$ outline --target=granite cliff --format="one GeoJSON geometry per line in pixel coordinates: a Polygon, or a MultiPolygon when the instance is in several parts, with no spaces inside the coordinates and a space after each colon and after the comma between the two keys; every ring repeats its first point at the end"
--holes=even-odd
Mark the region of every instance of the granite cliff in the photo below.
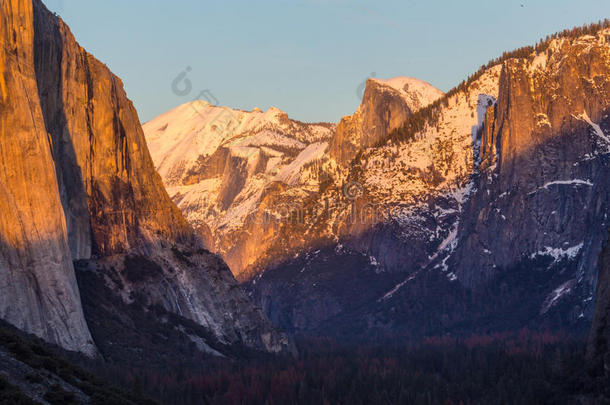
{"type": "Polygon", "coordinates": [[[437,100],[444,94],[428,83],[413,78],[403,77],[396,77],[388,80],[378,79],[368,79],[365,88],[361,105],[353,115],[342,118],[337,127],[336,133],[331,142],[329,148],[329,155],[342,165],[348,165],[361,150],[375,146],[387,137],[389,133],[401,127],[413,113],[437,100]]]}
{"type": "Polygon", "coordinates": [[[39,97],[35,66],[34,5],[31,1],[2,1],[1,8],[0,88],[1,92],[0,111],[1,156],[0,185],[2,191],[0,201],[1,212],[0,227],[0,268],[2,283],[0,313],[3,318],[19,327],[65,347],[93,354],[95,349],[83,315],[69,247],[67,224],[56,178],[55,164],[50,146],[51,138],[47,131],[39,97]]]}
{"type": "Polygon", "coordinates": [[[0,315],[10,323],[69,349],[93,354],[96,350],[85,320],[96,316],[91,310],[83,315],[80,292],[75,277],[73,261],[79,261],[79,271],[95,273],[106,287],[126,304],[138,301],[143,309],[155,305],[202,325],[222,344],[240,344],[259,350],[276,352],[291,348],[286,337],[275,331],[263,314],[252,305],[240,290],[226,265],[207,250],[167,194],[151,160],[135,108],[127,98],[121,82],[108,68],[79,46],[67,26],[38,0],[7,0],[1,2],[2,44],[0,51],[0,86],[2,93],[0,108],[0,177],[2,217],[0,221],[0,273],[3,281],[0,302],[0,315]]]}

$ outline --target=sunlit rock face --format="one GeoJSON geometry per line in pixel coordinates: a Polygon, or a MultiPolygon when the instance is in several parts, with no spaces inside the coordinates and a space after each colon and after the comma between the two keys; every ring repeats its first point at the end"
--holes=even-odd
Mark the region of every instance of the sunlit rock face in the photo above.
{"type": "Polygon", "coordinates": [[[101,257],[134,249],[147,254],[160,240],[187,241],[193,234],[180,212],[170,203],[150,158],[136,111],[124,92],[122,82],[109,71],[107,67],[85,51],[77,44],[68,27],[41,6],[36,8],[35,21],[35,63],[39,94],[47,131],[50,137],[62,202],[65,208],[72,252],[75,259],[89,258],[92,253],[101,257]]]}
{"type": "Polygon", "coordinates": [[[336,161],[343,165],[349,164],[359,151],[376,145],[383,140],[394,130],[400,128],[413,113],[440,98],[444,94],[428,83],[413,78],[403,77],[396,77],[388,80],[372,79],[367,80],[362,102],[358,109],[353,115],[345,117],[339,123],[334,137],[330,145],[329,153],[336,161]]]}
{"type": "Polygon", "coordinates": [[[21,328],[67,348],[93,354],[95,349],[84,318],[72,264],[66,220],[56,178],[54,160],[50,145],[52,141],[47,131],[38,92],[35,65],[35,33],[34,6],[31,1],[3,1],[0,5],[0,140],[0,316],[21,328]]]}
{"type": "Polygon", "coordinates": [[[80,47],[65,24],[36,0],[20,1],[2,2],[3,33],[0,122],[2,160],[0,205],[2,209],[0,270],[4,281],[0,309],[2,317],[25,330],[70,349],[93,353],[94,347],[83,316],[72,264],[73,260],[89,261],[92,271],[100,272],[126,302],[134,299],[131,293],[136,289],[140,298],[152,305],[160,305],[206,327],[224,344],[240,343],[259,350],[282,351],[291,343],[272,328],[268,321],[235,286],[235,281],[224,263],[203,249],[201,241],[168,196],[150,157],[136,111],[124,92],[122,82],[108,68],[80,47]],[[126,271],[146,273],[144,268],[128,269],[122,263],[129,257],[145,257],[157,264],[159,271],[154,277],[128,277],[126,271]]]}

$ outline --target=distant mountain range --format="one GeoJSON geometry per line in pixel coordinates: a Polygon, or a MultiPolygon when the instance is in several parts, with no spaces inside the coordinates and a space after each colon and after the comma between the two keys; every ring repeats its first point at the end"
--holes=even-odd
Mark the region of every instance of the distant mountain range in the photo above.
{"type": "MultiPolygon", "coordinates": [[[[304,248],[313,243],[312,237],[300,235],[287,238],[278,229],[289,224],[281,218],[305,206],[308,200],[319,194],[320,185],[341,182],[349,173],[347,166],[358,152],[375,144],[391,131],[399,128],[412,113],[441,97],[443,93],[429,84],[415,79],[401,77],[388,80],[370,79],[367,84],[362,105],[354,115],[343,119],[339,124],[305,124],[288,118],[286,113],[274,107],[265,112],[257,110],[249,112],[211,105],[204,101],[195,101],[181,106],[145,124],[144,129],[151,154],[172,198],[193,225],[198,228],[213,249],[222,255],[238,278],[246,279],[256,273],[270,261],[277,260],[281,252],[268,252],[284,245],[289,250],[294,243],[304,248]]],[[[316,238],[334,235],[332,229],[316,238]]]]}
{"type": "Polygon", "coordinates": [[[493,61],[446,94],[419,80],[401,77],[387,80],[368,79],[359,110],[335,124],[302,124],[278,110],[244,112],[197,101],[174,109],[143,126],[154,162],[172,198],[189,221],[204,231],[210,248],[224,258],[250,295],[276,324],[294,332],[368,335],[389,334],[455,334],[526,327],[586,330],[593,316],[598,259],[607,238],[610,183],[606,175],[610,156],[610,30],[606,23],[555,34],[535,46],[512,51],[493,61]]]}

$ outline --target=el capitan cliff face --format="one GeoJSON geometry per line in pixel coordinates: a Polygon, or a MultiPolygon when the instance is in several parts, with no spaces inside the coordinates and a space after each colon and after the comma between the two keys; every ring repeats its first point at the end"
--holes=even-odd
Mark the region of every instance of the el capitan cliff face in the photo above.
{"type": "Polygon", "coordinates": [[[67,348],[93,354],[95,349],[83,315],[69,248],[66,219],[61,202],[55,172],[55,164],[50,147],[51,139],[47,132],[38,92],[35,68],[34,6],[32,1],[4,1],[0,3],[1,32],[0,41],[0,138],[0,166],[0,206],[2,214],[0,221],[0,270],[2,282],[2,293],[0,297],[0,316],[17,326],[67,348]]]}
{"type": "Polygon", "coordinates": [[[2,316],[17,326],[67,348],[93,353],[94,349],[82,312],[72,261],[81,260],[80,267],[97,273],[108,287],[128,304],[137,297],[150,305],[158,305],[207,327],[220,342],[227,344],[239,343],[259,350],[282,351],[289,344],[249,302],[235,286],[235,282],[225,264],[203,249],[193,230],[169,198],[152,163],[136,111],[126,96],[121,81],[103,65],[79,46],[65,24],[46,9],[39,0],[19,1],[2,1],[3,34],[2,65],[2,103],[0,113],[2,141],[2,212],[16,212],[2,221],[2,260],[0,270],[7,281],[2,299],[2,316]],[[139,257],[147,257],[154,265],[136,265],[139,257]]]}
{"type": "Polygon", "coordinates": [[[170,202],[150,158],[136,111],[124,92],[122,82],[108,68],[79,46],[66,25],[41,6],[35,8],[35,64],[38,90],[46,127],[51,137],[51,144],[62,202],[65,208],[71,248],[74,259],[90,258],[91,254],[105,256],[132,250],[148,254],[156,244],[164,240],[188,243],[192,235],[191,229],[175,206],[170,202]]]}

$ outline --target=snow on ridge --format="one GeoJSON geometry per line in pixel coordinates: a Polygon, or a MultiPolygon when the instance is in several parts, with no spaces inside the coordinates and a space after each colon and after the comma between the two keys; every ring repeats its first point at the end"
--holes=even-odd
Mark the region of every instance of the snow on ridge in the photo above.
{"type": "Polygon", "coordinates": [[[229,148],[230,151],[232,156],[238,157],[246,159],[249,159],[255,156],[260,150],[257,148],[252,147],[248,146],[233,146],[229,148]]]}
{"type": "Polygon", "coordinates": [[[558,287],[558,288],[554,289],[544,302],[541,309],[540,313],[545,314],[550,308],[556,304],[561,297],[571,292],[572,288],[574,284],[574,280],[569,280],[558,287]]]}
{"type": "Polygon", "coordinates": [[[536,193],[536,191],[543,189],[547,189],[547,191],[550,186],[557,185],[562,185],[585,186],[591,186],[595,185],[590,181],[588,180],[578,179],[573,179],[569,180],[558,180],[545,183],[543,186],[534,191],[529,193],[530,195],[536,193]]]}
{"type": "Polygon", "coordinates": [[[589,180],[576,179],[572,179],[574,180],[563,180],[549,182],[545,184],[542,188],[547,188],[551,185],[569,185],[571,184],[576,185],[580,185],[593,186],[593,182],[592,184],[589,180]]]}
{"type": "Polygon", "coordinates": [[[307,146],[305,144],[297,140],[284,135],[276,131],[270,130],[264,130],[254,135],[249,137],[240,138],[232,142],[230,146],[248,146],[259,147],[263,146],[272,147],[274,146],[279,147],[285,147],[295,149],[303,149],[307,146]]]}
{"type": "Polygon", "coordinates": [[[436,253],[431,257],[430,256],[430,261],[433,261],[441,253],[445,251],[453,252],[457,246],[457,238],[459,223],[455,222],[449,234],[439,245],[436,253]]]}
{"type": "MultiPolygon", "coordinates": [[[[473,170],[473,128],[481,124],[484,115],[482,107],[497,97],[498,83],[501,65],[492,68],[475,81],[469,94],[458,93],[448,99],[448,105],[444,107],[437,123],[433,125],[428,125],[416,135],[413,141],[403,145],[389,145],[374,152],[368,157],[365,183],[370,194],[377,195],[383,199],[392,199],[399,195],[403,202],[420,193],[428,192],[428,186],[418,177],[407,172],[413,168],[425,173],[436,165],[438,171],[445,171],[444,164],[451,165],[451,170],[446,171],[441,189],[462,182],[473,170]],[[449,148],[455,152],[451,162],[444,162],[444,152],[449,148]],[[392,156],[392,161],[388,162],[388,156],[392,156]]],[[[380,79],[370,79],[381,84],[380,79]]]]}
{"type": "Polygon", "coordinates": [[[598,137],[604,141],[605,141],[607,145],[610,145],[610,138],[604,134],[604,133],[600,126],[592,121],[588,115],[586,111],[585,111],[580,115],[576,116],[572,115],[576,118],[585,122],[590,125],[590,126],[598,137]]]}
{"type": "Polygon", "coordinates": [[[469,181],[465,186],[456,188],[457,189],[451,190],[448,194],[448,196],[452,196],[458,203],[461,211],[462,205],[466,202],[474,191],[476,191],[474,181],[469,181]]]}
{"type": "Polygon", "coordinates": [[[405,280],[394,287],[388,292],[378,300],[378,302],[386,300],[390,298],[407,283],[412,280],[416,277],[417,273],[410,276],[405,280]]]}
{"type": "MultiPolygon", "coordinates": [[[[242,148],[249,147],[276,149],[281,156],[287,151],[296,151],[304,150],[308,144],[330,139],[333,128],[320,124],[307,124],[289,119],[287,113],[275,107],[270,107],[266,111],[256,108],[251,111],[246,111],[213,105],[206,101],[196,100],[181,105],[157,117],[143,125],[144,133],[152,159],[166,186],[175,186],[181,184],[185,175],[190,170],[199,170],[202,159],[212,156],[220,147],[227,147],[239,155],[252,154],[254,150],[242,148]]],[[[278,153],[267,153],[274,156],[278,153]]]]}
{"type": "Polygon", "coordinates": [[[530,66],[530,72],[537,70],[543,70],[547,67],[548,61],[548,53],[546,52],[541,52],[536,55],[530,66]]]}
{"type": "Polygon", "coordinates": [[[325,153],[329,142],[317,142],[307,146],[290,164],[283,167],[275,179],[291,185],[295,184],[299,180],[300,171],[305,165],[323,157],[325,153]]]}
{"type": "Polygon", "coordinates": [[[583,242],[566,249],[559,248],[555,248],[546,246],[544,250],[532,254],[529,258],[533,259],[537,256],[549,256],[553,257],[555,262],[559,261],[559,260],[564,258],[571,259],[575,258],[583,247],[583,242]]]}
{"type": "Polygon", "coordinates": [[[412,86],[418,88],[425,88],[430,89],[437,93],[442,95],[444,93],[438,89],[431,84],[425,81],[415,78],[404,76],[398,76],[391,78],[387,79],[371,78],[370,80],[383,84],[385,84],[398,90],[404,90],[405,86],[412,86]]]}
{"type": "Polygon", "coordinates": [[[544,184],[544,185],[527,194],[530,195],[534,194],[538,191],[543,189],[548,190],[550,186],[557,185],[562,185],[583,186],[587,186],[591,187],[595,185],[589,180],[577,179],[572,179],[568,180],[557,180],[548,182],[544,184]]]}
{"type": "MultiPolygon", "coordinates": [[[[449,235],[441,242],[435,254],[428,259],[433,262],[442,252],[447,252],[447,255],[443,258],[442,262],[436,265],[435,268],[441,267],[445,273],[449,270],[448,266],[446,262],[457,247],[459,241],[458,239],[459,219],[454,222],[454,223],[449,235]]],[[[458,212],[462,212],[462,206],[468,199],[471,194],[475,189],[474,182],[471,181],[463,187],[453,190],[447,195],[451,195],[455,199],[459,206],[458,208],[458,212]]],[[[449,273],[448,278],[452,281],[457,280],[457,276],[453,273],[449,273]]]]}

